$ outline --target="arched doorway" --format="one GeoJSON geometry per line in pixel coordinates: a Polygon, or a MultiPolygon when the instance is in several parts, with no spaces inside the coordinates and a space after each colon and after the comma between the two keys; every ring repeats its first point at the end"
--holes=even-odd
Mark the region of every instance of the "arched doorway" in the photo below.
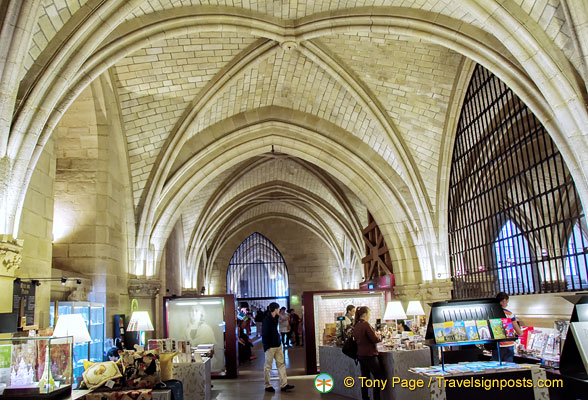
{"type": "Polygon", "coordinates": [[[263,311],[272,302],[276,302],[289,309],[289,294],[288,271],[284,260],[280,252],[272,242],[260,233],[255,232],[242,242],[231,258],[227,274],[227,290],[228,294],[234,294],[239,308],[241,304],[246,303],[248,308],[254,312],[260,307],[263,311]]]}

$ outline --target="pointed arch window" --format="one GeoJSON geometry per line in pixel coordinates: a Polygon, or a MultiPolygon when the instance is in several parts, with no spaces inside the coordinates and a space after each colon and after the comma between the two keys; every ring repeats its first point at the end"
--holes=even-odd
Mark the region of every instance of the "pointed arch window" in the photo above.
{"type": "Polygon", "coordinates": [[[581,202],[571,173],[562,154],[541,122],[518,96],[505,83],[481,65],[476,65],[465,94],[455,134],[449,188],[448,221],[450,258],[453,287],[452,297],[458,299],[493,297],[499,289],[513,294],[573,291],[588,277],[582,273],[585,264],[579,236],[575,233],[575,247],[568,247],[572,227],[580,221],[584,233],[588,234],[581,202]],[[503,224],[509,217],[513,220],[503,224]]]}
{"type": "Polygon", "coordinates": [[[497,269],[500,292],[501,291],[511,294],[518,294],[533,293],[535,289],[533,279],[531,253],[528,241],[512,220],[507,220],[500,231],[495,242],[495,254],[498,268],[497,269]]]}
{"type": "Polygon", "coordinates": [[[284,298],[289,296],[288,272],[285,262],[280,252],[272,242],[260,233],[256,232],[243,241],[230,260],[227,276],[227,290],[229,294],[235,294],[237,299],[268,298],[284,298]]]}
{"type": "Polygon", "coordinates": [[[587,269],[588,271],[588,237],[581,227],[579,223],[575,224],[567,244],[567,256],[565,260],[565,272],[566,282],[569,290],[584,289],[588,288],[587,269]]]}

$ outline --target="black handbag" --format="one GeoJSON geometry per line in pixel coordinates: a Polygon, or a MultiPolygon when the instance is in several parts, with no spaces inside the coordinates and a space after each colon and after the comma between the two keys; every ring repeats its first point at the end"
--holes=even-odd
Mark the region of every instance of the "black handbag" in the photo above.
{"type": "Polygon", "coordinates": [[[358,349],[357,344],[353,336],[351,334],[345,341],[342,350],[343,353],[357,362],[358,358],[357,357],[357,351],[358,349]]]}

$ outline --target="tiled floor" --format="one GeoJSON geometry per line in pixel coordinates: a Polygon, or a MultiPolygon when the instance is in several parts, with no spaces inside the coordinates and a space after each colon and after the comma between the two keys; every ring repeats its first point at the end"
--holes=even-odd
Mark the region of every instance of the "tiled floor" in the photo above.
{"type": "Polygon", "coordinates": [[[276,391],[275,393],[264,392],[264,377],[263,373],[264,357],[261,342],[257,340],[252,351],[259,358],[239,367],[239,378],[233,380],[213,379],[212,399],[219,400],[239,399],[246,400],[272,399],[337,400],[344,400],[349,398],[333,394],[321,394],[314,387],[314,381],[315,375],[305,375],[305,360],[304,347],[296,347],[286,348],[285,355],[288,379],[288,383],[296,387],[292,391],[283,393],[279,389],[278,375],[275,366],[271,373],[271,381],[276,391]]]}

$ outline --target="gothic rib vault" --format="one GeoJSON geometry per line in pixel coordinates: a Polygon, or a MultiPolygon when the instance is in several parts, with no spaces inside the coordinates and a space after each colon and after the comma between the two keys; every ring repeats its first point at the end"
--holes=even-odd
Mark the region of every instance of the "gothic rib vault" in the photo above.
{"type": "MultiPolygon", "coordinates": [[[[54,148],[57,161],[56,209],[65,210],[75,196],[58,194],[79,167],[79,160],[89,155],[74,149],[79,137],[96,136],[96,159],[118,168],[96,167],[98,182],[105,169],[116,179],[120,243],[124,250],[116,263],[132,276],[158,277],[166,241],[180,220],[183,240],[182,287],[195,290],[206,283],[224,244],[244,226],[263,220],[282,219],[305,227],[329,248],[340,269],[361,269],[356,260],[349,267],[350,254],[362,255],[361,231],[369,209],[385,234],[400,287],[447,281],[447,185],[455,126],[473,63],[480,63],[504,80],[530,107],[548,129],[565,158],[584,203],[588,197],[588,128],[585,39],[588,35],[586,4],[575,0],[541,2],[470,0],[459,1],[364,1],[352,7],[345,1],[250,2],[139,0],[13,1],[7,2],[4,10],[0,125],[2,232],[18,237],[31,208],[25,203],[48,148],[54,148]],[[90,134],[81,122],[90,108],[96,112],[90,134]]],[[[58,216],[46,210],[44,218],[53,225],[58,216]]]]}

